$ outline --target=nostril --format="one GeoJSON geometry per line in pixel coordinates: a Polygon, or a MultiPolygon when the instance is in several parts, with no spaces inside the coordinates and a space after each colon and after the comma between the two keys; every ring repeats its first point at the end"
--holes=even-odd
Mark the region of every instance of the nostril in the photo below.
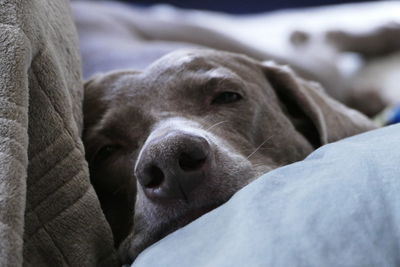
{"type": "Polygon", "coordinates": [[[207,157],[205,155],[194,157],[194,155],[186,153],[182,153],[179,157],[179,165],[182,170],[187,171],[194,171],[199,169],[203,166],[205,162],[207,157]]]}
{"type": "Polygon", "coordinates": [[[155,188],[160,186],[163,182],[165,177],[164,178],[164,174],[161,169],[154,165],[151,165],[147,170],[147,172],[150,178],[146,184],[144,186],[148,188],[155,188]]]}

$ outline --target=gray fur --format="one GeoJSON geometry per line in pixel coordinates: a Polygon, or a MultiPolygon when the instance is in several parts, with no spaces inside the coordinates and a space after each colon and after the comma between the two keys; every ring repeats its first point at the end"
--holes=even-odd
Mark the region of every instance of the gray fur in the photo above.
{"type": "MultiPolygon", "coordinates": [[[[165,56],[141,72],[133,71],[120,71],[96,76],[86,84],[84,108],[84,139],[91,172],[91,177],[101,201],[106,215],[119,242],[128,235],[120,249],[126,261],[134,259],[141,250],[209,210],[225,202],[238,190],[265,172],[301,160],[319,146],[371,129],[375,127],[368,119],[356,111],[349,109],[328,97],[316,83],[304,81],[288,68],[268,62],[263,63],[241,55],[212,50],[199,49],[178,51],[165,56]],[[214,158],[205,181],[192,192],[189,201],[173,201],[166,203],[153,202],[146,197],[140,184],[136,185],[134,166],[158,133],[178,130],[194,133],[207,139],[211,146],[214,158]],[[223,91],[233,91],[241,94],[244,98],[234,103],[219,105],[210,104],[214,96],[223,91]],[[96,152],[103,146],[116,143],[121,146],[102,164],[96,163],[96,152]],[[115,214],[122,206],[125,213],[115,214]],[[197,214],[193,218],[187,214],[197,214]]],[[[162,157],[163,150],[158,150],[158,155],[162,157]]]]}

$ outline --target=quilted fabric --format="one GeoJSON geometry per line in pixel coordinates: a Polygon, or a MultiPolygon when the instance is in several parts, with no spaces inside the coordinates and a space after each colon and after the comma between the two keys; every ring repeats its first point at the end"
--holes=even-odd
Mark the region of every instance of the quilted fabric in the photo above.
{"type": "Polygon", "coordinates": [[[82,87],[79,55],[76,33],[71,20],[68,0],[0,0],[0,248],[0,266],[112,266],[117,265],[111,232],[89,180],[87,164],[84,158],[84,149],[80,138],[82,87]]]}

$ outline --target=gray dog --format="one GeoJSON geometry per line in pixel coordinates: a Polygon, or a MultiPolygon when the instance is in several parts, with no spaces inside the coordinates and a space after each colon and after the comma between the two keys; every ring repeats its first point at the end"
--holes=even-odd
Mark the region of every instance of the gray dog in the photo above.
{"type": "Polygon", "coordinates": [[[100,199],[102,207],[114,233],[116,243],[120,248],[124,261],[130,262],[146,247],[225,202],[237,191],[265,172],[301,160],[321,145],[374,128],[373,124],[365,117],[356,111],[349,109],[327,96],[316,83],[304,81],[287,68],[270,63],[262,63],[246,56],[212,50],[199,49],[174,52],[160,59],[142,71],[122,71],[96,76],[86,84],[84,108],[84,143],[86,147],[92,181],[100,199]]]}

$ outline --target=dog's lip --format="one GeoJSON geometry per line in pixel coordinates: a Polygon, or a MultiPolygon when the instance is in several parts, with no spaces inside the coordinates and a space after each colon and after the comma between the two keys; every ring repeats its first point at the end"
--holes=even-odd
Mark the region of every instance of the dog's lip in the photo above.
{"type": "Polygon", "coordinates": [[[184,227],[189,224],[206,214],[222,205],[225,201],[220,201],[222,202],[216,202],[207,204],[200,207],[194,208],[191,209],[184,212],[178,216],[165,222],[164,226],[164,230],[161,234],[160,239],[173,232],[179,229],[184,227]]]}
{"type": "Polygon", "coordinates": [[[178,220],[178,227],[180,228],[186,225],[208,213],[213,210],[222,205],[222,203],[217,204],[215,203],[207,205],[206,205],[199,208],[192,209],[179,216],[177,220],[178,220]]]}
{"type": "Polygon", "coordinates": [[[184,212],[178,216],[174,218],[159,224],[151,233],[152,238],[140,239],[140,237],[135,243],[135,233],[133,236],[126,251],[128,254],[125,256],[122,251],[122,258],[127,257],[127,262],[132,263],[136,258],[142,251],[165,237],[170,234],[186,226],[192,222],[206,214],[222,205],[226,201],[220,201],[207,204],[200,207],[191,209],[184,212]]]}

